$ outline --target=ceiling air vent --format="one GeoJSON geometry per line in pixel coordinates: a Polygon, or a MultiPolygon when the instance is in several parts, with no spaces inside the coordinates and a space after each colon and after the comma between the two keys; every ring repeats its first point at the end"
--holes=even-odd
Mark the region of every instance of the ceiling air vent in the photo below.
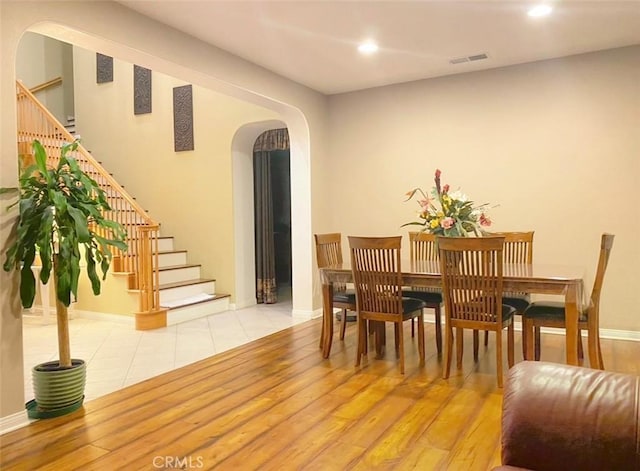
{"type": "Polygon", "coordinates": [[[458,64],[468,62],[483,60],[488,59],[488,55],[485,53],[480,53],[482,54],[477,54],[469,56],[451,59],[449,64],[458,64]]]}

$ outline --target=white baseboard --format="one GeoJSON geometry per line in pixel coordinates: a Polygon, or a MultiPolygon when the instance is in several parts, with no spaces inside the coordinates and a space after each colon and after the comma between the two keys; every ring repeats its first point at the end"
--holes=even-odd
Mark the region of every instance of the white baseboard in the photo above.
{"type": "Polygon", "coordinates": [[[23,427],[30,424],[33,420],[29,419],[27,415],[27,410],[21,411],[5,417],[0,417],[0,435],[4,434],[23,427]]]}
{"type": "MultiPolygon", "coordinates": [[[[604,329],[600,328],[600,335],[601,339],[625,340],[634,341],[640,341],[640,331],[639,331],[608,329],[604,329]]],[[[553,328],[543,327],[540,332],[557,335],[565,335],[565,330],[561,328],[553,328]]],[[[522,332],[522,322],[519,320],[514,320],[514,330],[522,332]]],[[[425,323],[435,323],[433,316],[425,316],[425,323]]],[[[586,338],[587,332],[582,330],[582,336],[586,338]]],[[[444,327],[445,320],[443,315],[442,320],[442,324],[444,327]]]]}
{"type": "Polygon", "coordinates": [[[75,308],[74,313],[76,318],[81,318],[104,321],[133,326],[135,326],[135,317],[131,316],[116,314],[97,312],[80,310],[76,309],[75,308]]]}

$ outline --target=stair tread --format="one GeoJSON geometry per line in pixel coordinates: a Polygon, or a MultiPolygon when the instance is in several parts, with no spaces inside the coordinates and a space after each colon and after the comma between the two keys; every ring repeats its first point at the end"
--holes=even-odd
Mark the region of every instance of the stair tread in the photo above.
{"type": "Polygon", "coordinates": [[[171,265],[162,267],[158,267],[159,271],[163,271],[179,269],[188,268],[201,267],[201,264],[181,264],[177,265],[171,265]]]}
{"type": "Polygon", "coordinates": [[[216,293],[216,294],[211,295],[199,297],[194,296],[177,300],[170,301],[165,303],[161,303],[161,307],[169,308],[170,309],[175,309],[195,305],[213,301],[216,301],[220,299],[229,297],[229,294],[220,294],[216,293]]]}
{"type": "Polygon", "coordinates": [[[215,279],[200,278],[196,279],[193,279],[168,283],[160,284],[159,287],[160,290],[180,287],[206,283],[215,282],[215,279]]]}

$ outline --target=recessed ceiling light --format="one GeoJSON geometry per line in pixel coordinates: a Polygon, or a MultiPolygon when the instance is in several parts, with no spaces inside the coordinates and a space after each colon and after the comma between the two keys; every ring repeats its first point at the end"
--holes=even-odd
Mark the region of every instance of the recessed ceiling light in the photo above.
{"type": "Polygon", "coordinates": [[[552,9],[552,7],[548,5],[541,4],[536,6],[532,8],[527,12],[528,16],[534,17],[538,17],[545,16],[551,13],[552,9]]]}
{"type": "Polygon", "coordinates": [[[370,40],[369,40],[362,43],[358,46],[358,51],[363,54],[370,54],[374,53],[378,51],[378,45],[374,42],[370,40]]]}

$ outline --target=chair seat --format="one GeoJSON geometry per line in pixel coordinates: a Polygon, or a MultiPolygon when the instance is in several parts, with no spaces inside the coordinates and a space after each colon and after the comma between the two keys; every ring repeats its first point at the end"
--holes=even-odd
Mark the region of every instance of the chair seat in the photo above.
{"type": "MultiPolygon", "coordinates": [[[[561,320],[565,318],[565,304],[561,302],[548,301],[532,302],[525,310],[523,316],[529,318],[540,319],[561,320]]],[[[586,314],[582,312],[578,320],[582,321],[586,321],[586,314]]]]}
{"type": "Polygon", "coordinates": [[[407,297],[402,297],[403,313],[403,319],[408,319],[414,317],[412,314],[423,309],[427,307],[425,302],[419,299],[407,297]]]}
{"type": "Polygon", "coordinates": [[[333,298],[333,302],[347,303],[355,305],[356,299],[355,291],[351,289],[346,289],[348,290],[338,292],[334,292],[333,298]]]}
{"type": "Polygon", "coordinates": [[[502,307],[502,314],[503,322],[511,318],[515,315],[517,311],[514,307],[509,305],[503,304],[502,307]]]}
{"type": "Polygon", "coordinates": [[[530,300],[525,297],[507,297],[503,296],[502,300],[503,304],[514,307],[518,313],[523,313],[530,304],[530,300]]]}
{"type": "Polygon", "coordinates": [[[427,304],[432,305],[438,305],[442,304],[443,300],[441,292],[426,291],[410,290],[403,290],[402,293],[403,297],[418,299],[423,301],[427,304]]]}

